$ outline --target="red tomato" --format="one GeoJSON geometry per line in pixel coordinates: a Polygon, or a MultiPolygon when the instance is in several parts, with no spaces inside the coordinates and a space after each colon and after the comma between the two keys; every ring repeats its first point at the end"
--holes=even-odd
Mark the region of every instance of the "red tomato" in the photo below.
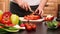
{"type": "Polygon", "coordinates": [[[48,18],[46,17],[43,19],[46,21],[48,21],[48,18]]]}
{"type": "Polygon", "coordinates": [[[40,16],[36,15],[28,15],[24,17],[25,19],[30,20],[35,20],[40,19],[40,16]]]}
{"type": "Polygon", "coordinates": [[[31,23],[28,24],[31,26],[33,26],[33,24],[31,23]]]}
{"type": "Polygon", "coordinates": [[[31,23],[28,24],[32,27],[33,31],[34,30],[36,29],[36,25],[31,23]]]}
{"type": "Polygon", "coordinates": [[[30,24],[26,23],[25,22],[25,26],[28,26],[30,24]]]}
{"type": "Polygon", "coordinates": [[[21,27],[25,27],[25,24],[21,23],[23,24],[20,24],[21,27]]]}
{"type": "Polygon", "coordinates": [[[26,28],[29,32],[30,30],[31,32],[32,28],[31,26],[27,26],[26,28]]]}
{"type": "Polygon", "coordinates": [[[54,18],[55,17],[50,17],[50,20],[53,20],[54,18]]]}
{"type": "Polygon", "coordinates": [[[40,19],[40,17],[36,15],[34,16],[34,20],[40,19]]]}
{"type": "Polygon", "coordinates": [[[33,23],[32,27],[35,31],[36,28],[36,25],[34,24],[33,23]]]}
{"type": "Polygon", "coordinates": [[[54,18],[54,16],[50,17],[45,17],[44,19],[47,21],[52,21],[54,18]]]}

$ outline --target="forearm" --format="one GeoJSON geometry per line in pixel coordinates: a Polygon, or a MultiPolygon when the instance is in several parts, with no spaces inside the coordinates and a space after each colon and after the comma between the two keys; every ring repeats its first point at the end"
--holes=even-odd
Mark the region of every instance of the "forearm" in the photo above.
{"type": "Polygon", "coordinates": [[[14,2],[18,4],[20,2],[22,2],[22,0],[13,0],[14,2]]]}
{"type": "Polygon", "coordinates": [[[39,3],[39,8],[43,9],[45,6],[47,2],[47,0],[41,0],[40,5],[39,3]]]}

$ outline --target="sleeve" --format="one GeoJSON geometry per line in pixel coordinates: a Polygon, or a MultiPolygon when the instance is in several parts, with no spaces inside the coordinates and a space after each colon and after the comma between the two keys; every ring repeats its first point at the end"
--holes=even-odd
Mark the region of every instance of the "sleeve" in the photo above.
{"type": "Polygon", "coordinates": [[[12,1],[14,0],[9,0],[12,1]]]}

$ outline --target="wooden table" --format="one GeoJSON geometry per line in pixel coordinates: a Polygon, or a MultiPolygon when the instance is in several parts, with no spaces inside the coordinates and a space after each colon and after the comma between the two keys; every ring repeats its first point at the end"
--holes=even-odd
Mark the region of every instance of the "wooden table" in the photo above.
{"type": "Polygon", "coordinates": [[[35,23],[37,26],[36,31],[33,31],[29,32],[25,30],[24,31],[20,31],[16,33],[6,33],[9,34],[60,34],[60,29],[54,30],[48,30],[46,24],[45,26],[44,22],[38,22],[40,23],[36,22],[35,23]]]}

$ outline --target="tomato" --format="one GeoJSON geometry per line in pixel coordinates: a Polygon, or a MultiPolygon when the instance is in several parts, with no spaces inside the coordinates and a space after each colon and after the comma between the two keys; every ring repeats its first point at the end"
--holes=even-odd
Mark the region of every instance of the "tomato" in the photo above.
{"type": "Polygon", "coordinates": [[[33,31],[34,30],[36,29],[36,25],[31,23],[28,24],[32,27],[33,31]]]}
{"type": "Polygon", "coordinates": [[[33,24],[31,23],[28,24],[31,26],[33,26],[33,24]]]}
{"type": "Polygon", "coordinates": [[[28,26],[30,24],[26,23],[25,22],[25,26],[28,26]]]}
{"type": "Polygon", "coordinates": [[[40,16],[36,15],[32,18],[34,18],[34,20],[40,19],[40,16]]]}
{"type": "Polygon", "coordinates": [[[54,17],[48,17],[50,18],[46,17],[43,19],[46,21],[50,21],[54,19],[54,17]]]}
{"type": "Polygon", "coordinates": [[[36,15],[35,14],[35,18],[40,19],[40,16],[36,15]]]}
{"type": "Polygon", "coordinates": [[[21,27],[25,27],[25,24],[21,23],[23,24],[20,24],[21,27]]]}
{"type": "Polygon", "coordinates": [[[55,17],[50,17],[50,20],[53,20],[54,18],[55,17]]]}
{"type": "Polygon", "coordinates": [[[49,19],[45,17],[44,20],[47,21],[49,19]]]}
{"type": "Polygon", "coordinates": [[[2,18],[1,23],[6,24],[7,24],[11,23],[10,16],[11,18],[11,13],[9,12],[4,12],[2,16],[2,18]]]}
{"type": "Polygon", "coordinates": [[[24,19],[29,20],[29,17],[25,16],[24,15],[24,19]]]}
{"type": "Polygon", "coordinates": [[[36,28],[36,25],[34,24],[33,23],[32,27],[35,31],[36,28]]]}
{"type": "Polygon", "coordinates": [[[31,26],[27,26],[26,28],[29,32],[30,30],[31,32],[32,28],[31,26]]]}
{"type": "Polygon", "coordinates": [[[24,19],[31,20],[35,20],[40,19],[40,16],[36,15],[28,15],[24,17],[24,19]]]}
{"type": "Polygon", "coordinates": [[[45,18],[46,21],[52,21],[54,18],[55,17],[51,15],[47,15],[45,18]]]}

